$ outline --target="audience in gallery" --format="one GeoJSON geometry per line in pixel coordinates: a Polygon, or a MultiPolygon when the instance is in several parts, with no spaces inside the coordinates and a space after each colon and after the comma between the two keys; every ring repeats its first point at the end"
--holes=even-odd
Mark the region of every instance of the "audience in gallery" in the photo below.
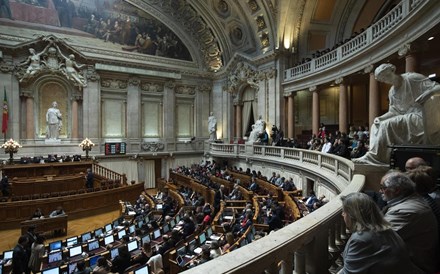
{"type": "Polygon", "coordinates": [[[438,254],[439,247],[438,240],[438,227],[436,218],[433,212],[426,202],[416,192],[416,188],[414,183],[408,176],[400,172],[392,171],[381,178],[380,189],[382,197],[387,203],[383,210],[385,219],[391,224],[392,229],[398,233],[405,243],[412,262],[425,273],[433,273],[437,270],[438,254]]]}
{"type": "Polygon", "coordinates": [[[352,193],[348,195],[341,197],[342,203],[342,215],[346,225],[352,234],[345,247],[343,254],[344,265],[340,273],[344,274],[349,273],[385,273],[407,274],[425,273],[413,264],[409,258],[409,254],[406,249],[405,244],[396,232],[392,228],[391,224],[385,220],[379,209],[372,199],[368,195],[361,193],[352,193]]]}

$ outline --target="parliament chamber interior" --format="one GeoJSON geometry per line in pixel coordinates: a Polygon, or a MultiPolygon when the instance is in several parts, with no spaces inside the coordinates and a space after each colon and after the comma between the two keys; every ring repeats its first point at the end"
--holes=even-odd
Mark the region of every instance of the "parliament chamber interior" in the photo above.
{"type": "Polygon", "coordinates": [[[366,272],[383,273],[439,273],[440,181],[440,77],[439,0],[332,1],[326,0],[171,1],[141,0],[0,0],[0,82],[3,87],[2,141],[0,153],[0,273],[82,274],[125,273],[144,274],[173,273],[288,273],[305,274],[366,272]],[[395,225],[394,208],[411,199],[414,212],[426,226],[417,228],[415,220],[406,224],[422,238],[414,245],[395,225]],[[374,241],[379,233],[387,233],[382,248],[373,255],[356,250],[355,241],[359,241],[363,230],[374,241]],[[395,264],[394,258],[406,263],[395,264]]]}

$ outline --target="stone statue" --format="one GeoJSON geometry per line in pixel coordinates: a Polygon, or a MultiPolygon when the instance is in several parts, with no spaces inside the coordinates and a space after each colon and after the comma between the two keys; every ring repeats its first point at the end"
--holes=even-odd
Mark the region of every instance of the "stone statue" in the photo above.
{"type": "Polygon", "coordinates": [[[253,144],[259,139],[260,135],[260,134],[264,133],[266,125],[265,121],[263,121],[261,115],[260,115],[258,120],[257,121],[256,120],[254,125],[252,125],[252,130],[249,136],[247,143],[249,144],[253,144]]]}
{"type": "Polygon", "coordinates": [[[62,115],[59,109],[58,110],[58,105],[55,101],[52,103],[52,107],[50,107],[47,111],[46,116],[47,128],[46,133],[46,137],[47,139],[56,140],[59,138],[59,133],[62,127],[62,115]]]}
{"type": "Polygon", "coordinates": [[[18,65],[21,66],[27,65],[28,66],[26,70],[26,71],[21,79],[19,79],[19,83],[27,80],[35,75],[40,72],[41,68],[42,68],[41,65],[42,61],[41,60],[41,56],[46,53],[46,52],[51,45],[53,43],[51,43],[46,46],[42,52],[38,53],[37,54],[34,48],[29,48],[30,56],[23,62],[18,65]]]}
{"type": "Polygon", "coordinates": [[[435,90],[440,86],[423,75],[411,72],[399,75],[395,73],[395,66],[391,64],[381,64],[375,71],[375,76],[376,80],[392,85],[389,91],[389,109],[387,113],[375,118],[370,131],[370,139],[369,150],[362,158],[353,159],[353,162],[377,165],[388,165],[390,161],[390,154],[391,150],[388,146],[393,145],[416,144],[422,144],[424,141],[424,127],[422,109],[421,103],[435,90]]]}
{"type": "Polygon", "coordinates": [[[86,87],[87,86],[85,78],[78,71],[85,67],[85,65],[78,65],[75,60],[75,56],[72,54],[69,55],[69,57],[64,56],[60,49],[59,49],[57,45],[57,49],[60,54],[64,59],[65,63],[60,65],[60,68],[62,72],[68,79],[72,81],[77,85],[82,87],[86,87]]]}
{"type": "Polygon", "coordinates": [[[210,137],[209,138],[210,141],[215,141],[217,139],[216,132],[217,122],[216,118],[213,114],[213,112],[210,112],[210,115],[208,119],[208,129],[210,137]]]}

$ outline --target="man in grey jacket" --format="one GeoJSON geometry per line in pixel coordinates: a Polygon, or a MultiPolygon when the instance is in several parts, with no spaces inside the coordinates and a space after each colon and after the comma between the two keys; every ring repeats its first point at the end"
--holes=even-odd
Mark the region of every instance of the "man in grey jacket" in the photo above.
{"type": "Polygon", "coordinates": [[[437,269],[437,262],[439,258],[438,251],[439,248],[438,241],[437,221],[431,209],[415,191],[415,185],[408,176],[400,172],[390,172],[385,175],[381,181],[380,191],[384,200],[388,202],[384,209],[385,220],[391,223],[392,227],[400,236],[406,244],[410,257],[414,264],[427,273],[434,273],[437,269]]]}

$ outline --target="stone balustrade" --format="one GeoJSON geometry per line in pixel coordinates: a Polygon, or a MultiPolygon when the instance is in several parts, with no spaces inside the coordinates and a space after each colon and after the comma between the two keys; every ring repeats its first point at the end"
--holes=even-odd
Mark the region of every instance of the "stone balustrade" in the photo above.
{"type": "MultiPolygon", "coordinates": [[[[294,272],[299,274],[308,273],[324,273],[333,272],[337,269],[339,256],[342,251],[344,242],[348,237],[345,226],[341,216],[342,205],[338,195],[326,205],[289,225],[254,242],[199,266],[188,270],[183,273],[264,273],[290,273],[294,272]]],[[[312,170],[338,190],[339,195],[345,195],[362,190],[366,178],[362,175],[354,175],[354,166],[351,161],[335,156],[307,150],[278,147],[244,145],[232,144],[210,144],[209,154],[216,158],[237,158],[248,163],[253,161],[274,162],[280,163],[280,168],[286,168],[292,166],[305,170],[312,170]]]]}

